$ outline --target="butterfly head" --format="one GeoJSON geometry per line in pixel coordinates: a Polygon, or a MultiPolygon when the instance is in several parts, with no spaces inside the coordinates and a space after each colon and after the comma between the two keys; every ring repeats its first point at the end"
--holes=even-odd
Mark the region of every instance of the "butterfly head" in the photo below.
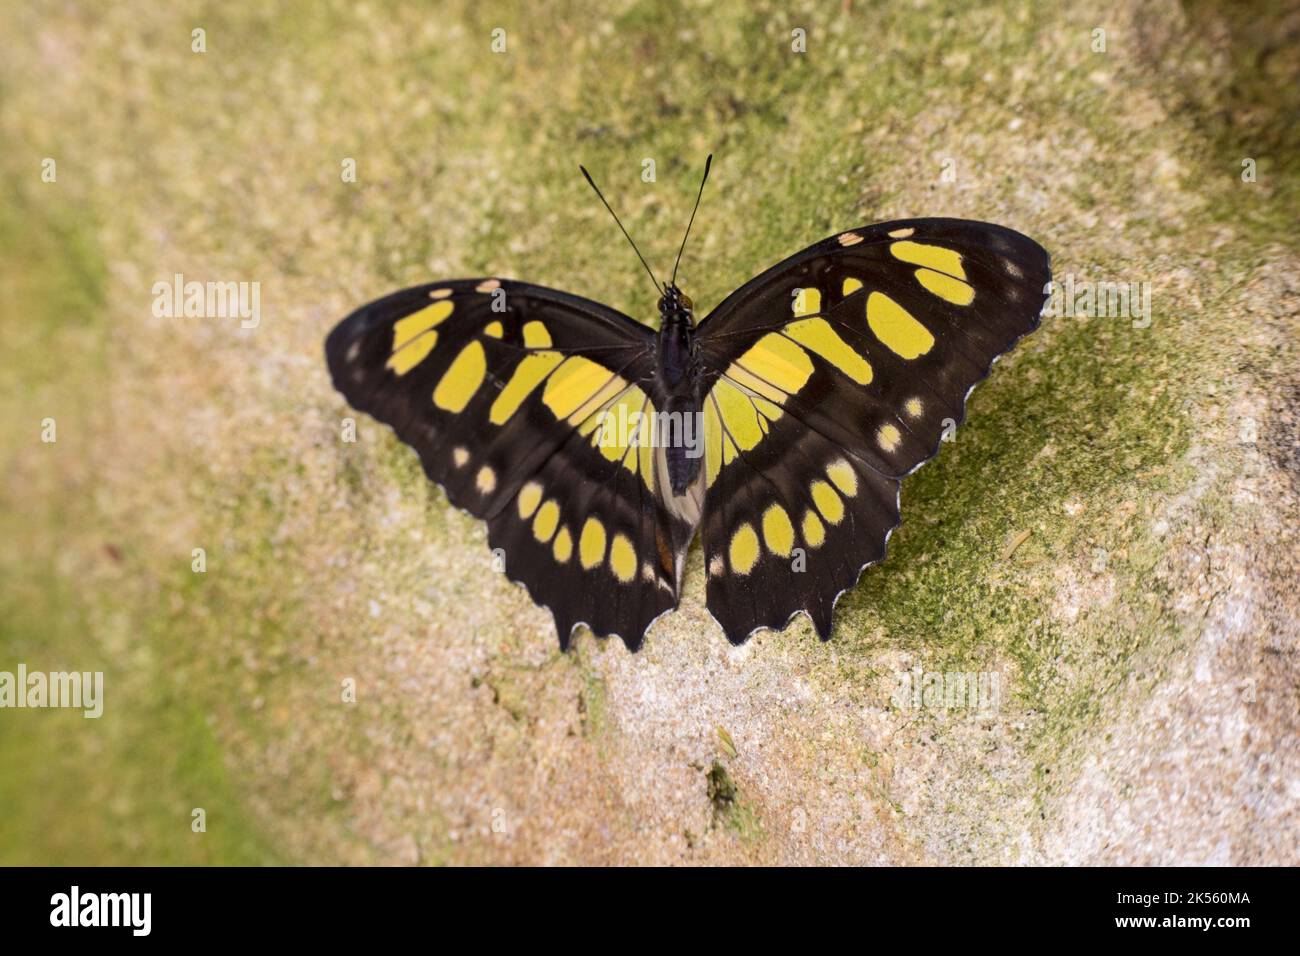
{"type": "Polygon", "coordinates": [[[664,288],[663,294],[659,300],[658,307],[665,324],[671,319],[684,320],[689,325],[693,325],[693,302],[690,297],[684,294],[675,284],[669,283],[664,288]]]}

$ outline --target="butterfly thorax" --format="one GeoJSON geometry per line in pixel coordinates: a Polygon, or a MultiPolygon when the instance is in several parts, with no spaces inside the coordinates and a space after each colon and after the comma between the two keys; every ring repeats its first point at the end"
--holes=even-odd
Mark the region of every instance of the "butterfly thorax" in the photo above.
{"type": "Polygon", "coordinates": [[[683,295],[676,286],[669,284],[659,302],[661,322],[658,344],[658,368],[662,384],[673,390],[690,380],[694,357],[695,328],[690,299],[683,295]]]}

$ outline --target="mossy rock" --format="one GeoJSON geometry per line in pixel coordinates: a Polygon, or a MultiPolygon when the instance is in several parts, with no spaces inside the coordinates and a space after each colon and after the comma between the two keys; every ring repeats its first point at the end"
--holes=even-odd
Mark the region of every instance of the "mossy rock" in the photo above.
{"type": "Polygon", "coordinates": [[[560,18],[546,6],[448,3],[435,18],[402,4],[213,7],[202,17],[132,1],[95,11],[11,6],[0,13],[5,36],[31,36],[0,64],[5,200],[0,206],[6,375],[1,383],[0,668],[104,670],[105,716],[25,711],[0,714],[0,863],[663,862],[1292,863],[1300,843],[1296,601],[1300,402],[1296,44],[1284,42],[1284,15],[1217,3],[835,5],[812,11],[730,0],[706,9],[683,3],[576,4],[560,18]],[[903,520],[888,557],[843,598],[832,642],[820,643],[805,620],[732,648],[704,610],[702,559],[692,552],[681,609],[657,622],[639,655],[585,635],[561,655],[547,615],[493,570],[483,531],[426,482],[413,454],[364,417],[355,444],[340,440],[350,412],[328,385],[323,335],[358,302],[443,275],[504,274],[579,292],[650,319],[654,295],[575,168],[595,170],[653,263],[675,254],[700,160],[715,152],[714,175],[680,279],[702,310],[776,259],[845,227],[901,216],[949,215],[1003,222],[1042,242],[1062,280],[1150,283],[1150,319],[1051,317],[976,391],[958,438],[903,487],[903,520]],[[261,283],[262,321],[154,318],[151,287],[174,276],[261,283]],[[44,419],[57,421],[58,442],[41,442],[44,419]]]}

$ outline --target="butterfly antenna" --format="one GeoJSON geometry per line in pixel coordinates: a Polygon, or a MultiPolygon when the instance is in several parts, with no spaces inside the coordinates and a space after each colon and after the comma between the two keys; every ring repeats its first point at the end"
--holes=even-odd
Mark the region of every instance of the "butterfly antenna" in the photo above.
{"type": "Polygon", "coordinates": [[[625,236],[637,255],[659,293],[663,294],[664,290],[654,275],[651,269],[618,217],[595,183],[586,168],[580,164],[579,168],[589,184],[596,193],[625,236]]]}
{"type": "Polygon", "coordinates": [[[707,158],[704,172],[695,204],[675,262],[670,284],[675,284],[675,280],[679,263],[692,227],[695,216],[698,210],[703,190],[709,174],[712,158],[712,153],[707,158]]]}

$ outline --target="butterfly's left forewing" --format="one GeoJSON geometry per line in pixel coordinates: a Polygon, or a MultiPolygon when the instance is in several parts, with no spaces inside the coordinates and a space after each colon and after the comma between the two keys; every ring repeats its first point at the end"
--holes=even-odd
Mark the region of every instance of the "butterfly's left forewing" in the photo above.
{"type": "Polygon", "coordinates": [[[353,406],[387,424],[418,452],[427,475],[445,489],[450,502],[487,521],[490,546],[502,555],[507,576],[524,584],[535,601],[552,610],[563,647],[577,624],[587,623],[598,635],[617,634],[635,648],[652,620],[677,604],[676,559],[685,546],[685,531],[663,507],[650,448],[638,445],[636,431],[604,428],[654,411],[648,394],[653,374],[653,333],[618,312],[587,300],[524,283],[472,278],[403,290],[357,310],[332,330],[325,347],[334,383],[353,406]]]}
{"type": "Polygon", "coordinates": [[[734,642],[762,627],[782,627],[795,612],[807,611],[821,636],[829,636],[836,597],[855,582],[866,565],[882,559],[889,534],[898,523],[898,488],[900,479],[936,453],[945,428],[963,421],[966,396],[1001,354],[1037,325],[1050,279],[1048,255],[1028,238],[1003,227],[961,220],[925,219],[880,224],[834,236],[775,266],[728,297],[699,327],[699,354],[705,371],[705,491],[701,532],[706,556],[708,608],[734,642]]]}

